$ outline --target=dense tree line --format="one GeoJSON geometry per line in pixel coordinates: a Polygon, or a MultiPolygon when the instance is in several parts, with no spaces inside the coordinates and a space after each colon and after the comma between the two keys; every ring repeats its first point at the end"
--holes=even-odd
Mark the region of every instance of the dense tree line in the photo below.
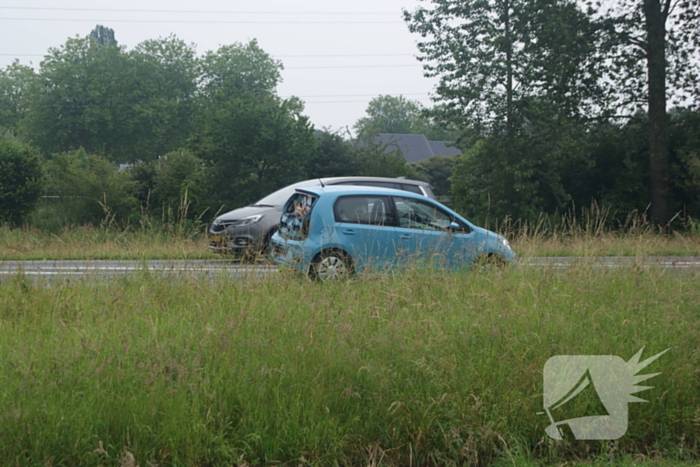
{"type": "MultiPolygon", "coordinates": [[[[50,49],[37,70],[15,63],[0,71],[0,137],[43,156],[43,178],[38,178],[51,216],[35,216],[45,224],[60,225],[108,220],[122,223],[139,222],[146,217],[171,222],[185,218],[207,221],[218,212],[252,202],[276,189],[304,178],[354,174],[397,176],[406,174],[406,163],[394,154],[383,154],[380,147],[353,145],[337,134],[316,130],[304,113],[303,102],[297,98],[282,99],[275,91],[281,79],[282,64],[260,48],[256,41],[226,45],[197,57],[195,47],[173,36],[143,42],[130,51],[117,43],[113,30],[99,26],[87,36],[70,38],[62,46],[50,49]]],[[[20,222],[31,210],[17,207],[16,214],[3,216],[3,221],[20,222]]]]}
{"type": "Polygon", "coordinates": [[[664,226],[673,211],[684,210],[698,216],[693,175],[697,154],[693,141],[697,139],[698,74],[700,63],[700,5],[696,0],[620,0],[603,8],[600,3],[540,0],[434,0],[404,16],[410,30],[422,37],[418,44],[426,75],[439,78],[436,94],[441,117],[462,130],[461,146],[467,151],[456,166],[452,184],[458,202],[472,214],[531,219],[566,207],[574,201],[611,203],[615,209],[636,208],[648,213],[653,220],[664,226]],[[671,119],[667,113],[667,97],[678,107],[671,119]]]}
{"type": "MultiPolygon", "coordinates": [[[[592,204],[609,206],[622,218],[636,209],[664,226],[677,211],[696,219],[700,216],[700,6],[697,0],[684,0],[673,7],[670,0],[620,0],[605,7],[566,0],[433,0],[404,15],[409,30],[420,36],[418,47],[426,75],[439,79],[431,109],[399,96],[378,96],[369,103],[366,116],[355,123],[357,140],[314,128],[298,98],[282,99],[276,92],[284,65],[260,48],[256,41],[226,45],[198,56],[194,47],[173,36],[145,41],[131,50],[119,45],[112,30],[99,26],[86,37],[69,38],[62,46],[50,49],[37,70],[16,62],[0,71],[0,134],[7,154],[21,153],[31,167],[38,160],[44,177],[26,177],[29,192],[72,205],[61,209],[62,223],[97,222],[106,218],[132,223],[151,215],[169,222],[179,219],[208,219],[218,211],[250,202],[279,187],[304,178],[340,175],[410,176],[431,181],[439,195],[451,195],[455,206],[470,217],[531,219],[592,204]],[[453,141],[463,154],[407,165],[399,154],[385,152],[372,138],[377,133],[424,133],[430,140],[453,141]]],[[[3,220],[17,223],[30,212],[32,194],[15,215],[3,214],[3,220]]]]}

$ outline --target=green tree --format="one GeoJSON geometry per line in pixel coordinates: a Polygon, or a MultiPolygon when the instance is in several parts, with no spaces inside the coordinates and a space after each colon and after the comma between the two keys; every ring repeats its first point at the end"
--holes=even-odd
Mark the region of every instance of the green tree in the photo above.
{"type": "Polygon", "coordinates": [[[621,221],[633,211],[644,213],[649,204],[649,193],[647,181],[649,177],[649,166],[646,162],[648,157],[646,138],[648,131],[648,122],[645,114],[640,113],[623,124],[612,125],[608,124],[591,127],[589,131],[589,140],[587,144],[591,164],[587,167],[575,164],[566,173],[568,186],[575,205],[587,207],[593,202],[611,209],[611,219],[621,221]]]}
{"type": "Polygon", "coordinates": [[[354,146],[350,144],[337,132],[329,132],[316,130],[314,134],[316,142],[315,149],[312,156],[308,159],[305,178],[317,178],[341,176],[349,176],[358,173],[360,169],[355,154],[356,150],[354,146]]]}
{"type": "Polygon", "coordinates": [[[444,114],[460,125],[482,134],[487,130],[504,132],[509,141],[530,117],[529,102],[556,104],[564,115],[583,117],[597,104],[599,72],[596,46],[600,40],[600,27],[593,22],[571,1],[560,2],[513,0],[433,0],[433,8],[420,7],[414,12],[403,12],[410,30],[424,38],[418,44],[426,76],[439,78],[436,100],[444,104],[444,114]]]}
{"type": "Polygon", "coordinates": [[[358,120],[354,126],[354,128],[358,135],[372,135],[380,133],[413,134],[425,129],[424,119],[422,115],[423,108],[418,102],[409,100],[402,96],[380,95],[369,102],[366,111],[367,116],[358,120]]]}
{"type": "Polygon", "coordinates": [[[4,70],[0,70],[0,129],[5,129],[13,132],[17,131],[19,122],[23,117],[26,111],[26,105],[27,92],[32,82],[36,76],[32,67],[21,65],[16,59],[12,64],[8,65],[4,70]]]}
{"type": "Polygon", "coordinates": [[[195,97],[197,90],[198,68],[195,47],[171,35],[166,38],[145,41],[139,44],[128,55],[134,69],[135,83],[140,91],[134,104],[135,114],[135,133],[132,137],[134,157],[143,160],[151,160],[184,146],[193,129],[195,113],[195,97]]]}
{"type": "Polygon", "coordinates": [[[116,41],[114,30],[110,28],[101,25],[97,25],[91,32],[89,36],[93,41],[101,45],[114,46],[118,45],[117,39],[116,41]]]}
{"type": "Polygon", "coordinates": [[[274,59],[259,46],[256,40],[252,40],[245,44],[237,43],[222,46],[216,51],[207,51],[201,60],[200,83],[200,88],[204,97],[210,99],[220,98],[227,95],[239,95],[251,93],[260,94],[274,93],[281,79],[282,62],[274,59]]]}
{"type": "Polygon", "coordinates": [[[434,156],[424,160],[408,164],[410,167],[409,177],[412,178],[426,181],[430,183],[436,196],[447,197],[452,195],[451,184],[451,179],[457,159],[456,156],[434,156]]]}
{"type": "MultiPolygon", "coordinates": [[[[542,208],[542,201],[539,195],[539,183],[533,176],[533,162],[524,157],[517,160],[515,166],[506,167],[507,161],[502,155],[505,151],[505,139],[490,138],[479,141],[471,148],[456,158],[451,187],[456,209],[470,218],[487,225],[490,220],[508,217],[531,220],[537,218],[542,208]],[[516,177],[509,178],[502,176],[509,169],[516,177]]],[[[517,146],[514,150],[521,150],[517,146]]]]}
{"type": "Polygon", "coordinates": [[[14,224],[20,224],[35,207],[40,198],[42,191],[42,168],[37,154],[30,148],[8,138],[0,136],[0,222],[8,222],[14,224]]]}
{"type": "Polygon", "coordinates": [[[193,47],[185,44],[174,37],[145,41],[130,52],[110,41],[106,31],[82,38],[71,38],[61,47],[51,49],[41,64],[39,75],[30,89],[26,117],[20,124],[21,133],[47,153],[62,152],[84,148],[88,153],[100,155],[116,162],[128,162],[136,160],[152,160],[183,145],[191,130],[197,74],[197,64],[193,47]]]}
{"type": "Polygon", "coordinates": [[[573,148],[572,138],[581,133],[581,128],[604,107],[601,76],[604,70],[600,56],[604,28],[571,1],[526,0],[433,0],[431,8],[422,7],[404,14],[410,30],[421,35],[422,39],[418,44],[426,76],[440,78],[436,93],[440,117],[465,130],[460,142],[481,141],[456,163],[453,184],[456,201],[472,212],[479,210],[499,216],[537,217],[541,210],[557,208],[570,201],[558,171],[573,148]]]}
{"type": "Polygon", "coordinates": [[[280,79],[281,63],[273,59],[259,47],[255,40],[245,44],[238,43],[221,47],[215,52],[207,52],[201,62],[201,91],[196,131],[190,143],[195,154],[208,163],[207,173],[208,185],[212,188],[211,199],[215,213],[222,205],[231,208],[251,202],[280,187],[303,178],[306,172],[306,166],[315,149],[312,126],[303,114],[303,105],[298,98],[283,99],[276,95],[276,87],[280,79]]]}
{"type": "Polygon", "coordinates": [[[683,109],[679,109],[670,113],[670,159],[669,170],[672,180],[670,196],[670,205],[674,212],[682,212],[685,217],[691,217],[695,219],[700,219],[700,112],[683,109]]]}
{"type": "Polygon", "coordinates": [[[429,140],[440,141],[453,141],[460,135],[449,122],[443,122],[434,118],[440,114],[432,109],[427,109],[417,101],[408,100],[403,96],[380,95],[369,102],[366,111],[367,116],[358,120],[354,126],[355,131],[360,138],[381,133],[408,134],[424,134],[429,140]]]}
{"type": "Polygon", "coordinates": [[[147,213],[154,206],[153,193],[157,171],[157,165],[156,161],[139,161],[134,163],[126,168],[131,184],[131,192],[143,213],[147,213]]]}
{"type": "Polygon", "coordinates": [[[313,129],[307,118],[301,114],[303,109],[298,99],[283,99],[271,94],[261,96],[245,95],[237,98],[233,96],[206,110],[206,123],[193,141],[193,147],[200,158],[208,162],[208,185],[212,188],[211,199],[217,209],[221,206],[232,208],[251,202],[280,187],[302,179],[306,173],[306,165],[315,148],[313,129]]]}
{"type": "Polygon", "coordinates": [[[611,54],[614,65],[612,69],[611,78],[617,87],[620,104],[635,113],[645,106],[649,121],[648,142],[650,165],[650,183],[651,217],[662,226],[669,219],[669,133],[667,109],[667,96],[671,93],[679,97],[685,96],[698,97],[698,73],[700,69],[700,2],[693,0],[674,2],[670,0],[621,0],[608,16],[614,27],[614,46],[611,54]]]}
{"type": "Polygon", "coordinates": [[[89,37],[77,38],[69,39],[61,48],[51,49],[41,64],[39,75],[30,94],[28,114],[21,127],[25,135],[47,153],[74,150],[84,147],[88,152],[107,156],[119,161],[127,161],[134,157],[131,144],[137,124],[133,107],[137,87],[132,79],[129,61],[122,48],[115,45],[101,45],[89,37]]]}

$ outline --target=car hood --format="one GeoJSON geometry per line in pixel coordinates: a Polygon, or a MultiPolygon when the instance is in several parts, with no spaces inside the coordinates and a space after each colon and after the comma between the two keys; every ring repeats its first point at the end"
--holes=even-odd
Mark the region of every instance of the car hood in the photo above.
{"type": "Polygon", "coordinates": [[[502,237],[502,236],[494,232],[482,227],[472,225],[472,229],[479,235],[481,236],[488,237],[496,239],[502,237]]]}
{"type": "Polygon", "coordinates": [[[250,205],[230,211],[217,217],[217,219],[224,221],[231,221],[243,219],[250,216],[264,214],[280,213],[282,209],[282,206],[270,206],[250,205]]]}
{"type": "Polygon", "coordinates": [[[497,253],[502,255],[505,260],[512,260],[517,258],[517,256],[510,246],[506,247],[507,246],[500,241],[504,240],[507,244],[507,240],[504,236],[497,233],[478,226],[473,226],[474,232],[488,244],[493,249],[493,253],[497,253]]]}

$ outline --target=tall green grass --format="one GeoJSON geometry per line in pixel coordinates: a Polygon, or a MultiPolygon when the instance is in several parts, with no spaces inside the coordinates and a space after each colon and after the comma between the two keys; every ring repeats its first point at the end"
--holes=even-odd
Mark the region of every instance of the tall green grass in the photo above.
{"type": "Polygon", "coordinates": [[[697,220],[681,216],[677,214],[667,226],[661,227],[649,221],[644,213],[632,212],[621,218],[608,206],[599,206],[594,203],[590,207],[571,211],[560,216],[544,215],[535,223],[523,222],[507,218],[497,222],[491,222],[490,228],[509,237],[518,253],[522,257],[537,256],[639,256],[662,255],[700,255],[700,225],[697,220]]]}
{"type": "Polygon", "coordinates": [[[84,202],[95,202],[87,199],[80,199],[41,205],[32,215],[27,224],[16,229],[6,225],[0,225],[0,260],[56,260],[71,259],[75,260],[104,259],[196,259],[218,257],[207,249],[207,219],[204,212],[194,219],[187,217],[190,204],[186,193],[175,210],[164,205],[159,213],[144,208],[139,216],[134,216],[133,220],[124,219],[117,221],[117,216],[105,205],[98,203],[103,211],[103,218],[92,219],[95,224],[86,221],[76,225],[75,220],[80,218],[84,202]]]}
{"type": "Polygon", "coordinates": [[[55,233],[46,232],[30,227],[18,228],[0,227],[0,260],[46,260],[137,259],[203,259],[220,257],[207,249],[208,241],[202,226],[198,231],[188,230],[182,232],[168,226],[160,227],[144,225],[137,228],[118,229],[108,226],[97,226],[86,225],[67,227],[55,233]]]}
{"type": "Polygon", "coordinates": [[[344,283],[311,283],[286,274],[232,282],[230,278],[178,279],[142,274],[111,281],[33,283],[20,276],[1,279],[0,297],[0,465],[129,465],[132,459],[141,466],[214,465],[538,465],[590,461],[611,465],[625,458],[628,465],[657,458],[694,462],[700,459],[700,351],[700,291],[697,275],[671,275],[661,270],[635,267],[612,270],[577,268],[559,272],[521,268],[465,274],[408,273],[402,277],[370,277],[344,283]],[[663,372],[647,384],[655,388],[640,394],[649,404],[631,403],[629,433],[617,441],[552,441],[543,433],[549,422],[542,412],[542,368],[549,357],[564,354],[614,354],[627,360],[643,346],[645,357],[671,348],[645,372],[663,372]]]}

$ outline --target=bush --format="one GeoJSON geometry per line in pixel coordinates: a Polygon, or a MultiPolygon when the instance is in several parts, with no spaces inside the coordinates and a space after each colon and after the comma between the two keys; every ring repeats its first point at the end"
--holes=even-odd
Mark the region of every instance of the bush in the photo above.
{"type": "Polygon", "coordinates": [[[9,222],[13,224],[21,223],[27,215],[33,210],[41,195],[42,189],[42,170],[39,158],[30,147],[0,136],[0,222],[9,222]]]}
{"type": "Polygon", "coordinates": [[[115,165],[101,157],[88,154],[81,149],[73,153],[55,154],[47,164],[47,186],[49,195],[56,197],[56,203],[47,207],[47,218],[51,218],[54,225],[43,225],[39,228],[53,228],[73,224],[90,224],[97,225],[105,221],[127,221],[137,213],[137,202],[131,195],[129,175],[125,172],[120,172],[115,165]]]}
{"type": "Polygon", "coordinates": [[[205,209],[202,200],[204,166],[202,161],[188,152],[171,152],[162,157],[159,161],[155,174],[152,200],[154,207],[162,210],[162,217],[169,221],[181,221],[185,219],[196,219],[205,209]]]}

